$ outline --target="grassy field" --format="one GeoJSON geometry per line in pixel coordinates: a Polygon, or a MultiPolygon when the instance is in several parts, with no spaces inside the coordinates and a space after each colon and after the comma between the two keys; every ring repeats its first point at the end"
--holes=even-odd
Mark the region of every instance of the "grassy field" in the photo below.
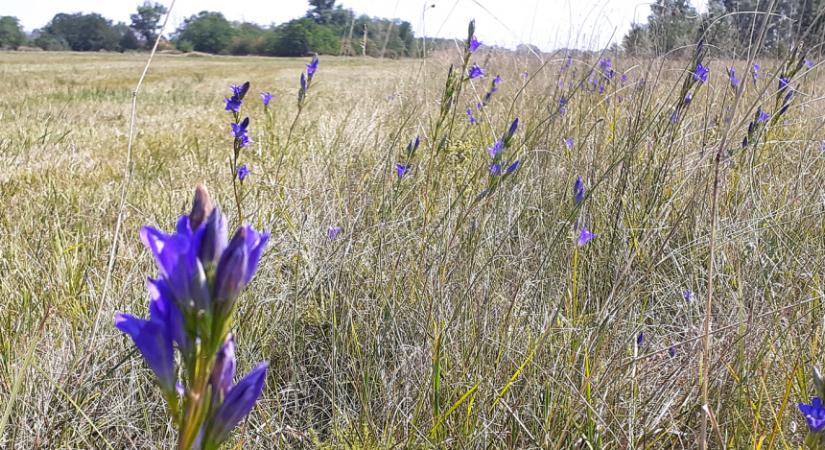
{"type": "Polygon", "coordinates": [[[740,144],[759,105],[775,117],[778,61],[764,60],[759,80],[753,84],[744,61],[710,60],[710,81],[693,87],[693,102],[671,121],[690,62],[612,59],[617,74],[600,95],[586,80],[601,76],[595,60],[577,60],[565,71],[563,55],[548,61],[479,52],[474,57],[488,76],[465,83],[441,121],[438,112],[449,64],[462,64],[459,52],[425,62],[322,58],[304,109],[287,139],[297,108],[298,77],[308,60],[157,55],[138,98],[132,177],[126,178],[130,99],[147,55],[0,53],[0,415],[0,447],[13,449],[171,448],[175,438],[150,373],[128,339],[111,325],[115,311],[146,314],[145,278],[157,274],[151,256],[137,237],[141,224],[172,230],[177,216],[188,211],[194,185],[204,182],[235,228],[237,215],[228,160],[233,145],[223,101],[231,84],[250,80],[252,88],[242,114],[250,116],[252,143],[240,156],[252,171],[243,184],[243,212],[250,223],[273,232],[258,273],[241,298],[237,333],[239,372],[265,360],[271,365],[262,399],[238,431],[235,448],[600,448],[695,449],[702,416],[700,365],[708,288],[712,285],[709,373],[710,448],[787,449],[800,447],[806,425],[795,405],[811,396],[810,368],[822,361],[825,278],[825,110],[822,69],[804,69],[791,82],[797,94],[784,116],[764,122],[745,150],[740,144]],[[517,116],[521,124],[505,157],[523,164],[506,178],[489,176],[489,148],[517,116]],[[422,142],[409,173],[399,180],[394,166],[416,134],[422,142]],[[495,73],[504,80],[471,126],[464,111],[483,98],[495,73]],[[724,68],[733,63],[745,87],[738,103],[724,68]],[[107,291],[105,286],[118,213],[124,218],[107,291]],[[714,158],[723,140],[717,208],[713,209],[714,158]],[[598,237],[578,247],[576,225],[593,231],[598,237]],[[581,175],[587,194],[579,206],[574,200],[573,184],[581,175]],[[257,96],[262,90],[276,95],[267,116],[257,96]],[[119,210],[120,190],[127,179],[125,209],[119,210]],[[331,225],[344,229],[335,240],[326,237],[331,225]],[[708,273],[712,241],[715,267],[708,273]]]}

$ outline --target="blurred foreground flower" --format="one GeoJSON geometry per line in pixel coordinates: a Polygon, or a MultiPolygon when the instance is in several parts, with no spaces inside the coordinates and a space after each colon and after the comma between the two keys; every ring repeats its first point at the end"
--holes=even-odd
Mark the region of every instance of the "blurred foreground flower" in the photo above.
{"type": "Polygon", "coordinates": [[[115,315],[115,326],[131,337],[144,359],[155,374],[168,405],[173,424],[178,431],[178,449],[216,449],[227,440],[230,432],[252,409],[263,388],[267,367],[267,363],[261,363],[237,384],[233,383],[235,368],[234,340],[230,331],[233,327],[236,300],[255,273],[269,234],[258,232],[248,225],[242,225],[229,241],[225,217],[213,206],[205,187],[199,186],[195,192],[192,211],[178,220],[175,232],[169,234],[148,226],[141,228],[141,239],[154,256],[161,276],[147,281],[150,299],[148,321],[121,312],[115,315]],[[180,355],[178,368],[175,360],[175,349],[180,355]]]}

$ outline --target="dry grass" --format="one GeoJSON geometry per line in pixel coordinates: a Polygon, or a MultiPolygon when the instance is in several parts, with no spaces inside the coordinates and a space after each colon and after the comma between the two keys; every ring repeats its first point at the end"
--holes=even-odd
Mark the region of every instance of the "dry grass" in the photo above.
{"type": "MultiPolygon", "coordinates": [[[[421,62],[324,58],[289,148],[284,148],[304,60],[157,55],[139,99],[134,173],[109,297],[101,298],[124,164],[130,94],[146,56],[1,53],[0,62],[0,411],[14,397],[9,423],[0,433],[0,448],[161,448],[174,441],[160,398],[140,357],[107,320],[116,311],[145,311],[144,277],[155,273],[149,253],[140,246],[136,231],[146,222],[168,229],[187,207],[194,184],[204,181],[232,219],[235,211],[227,159],[232,145],[222,99],[232,82],[252,81],[245,113],[251,117],[254,143],[241,157],[253,171],[244,186],[246,218],[274,234],[255,281],[243,296],[237,338],[241,371],[265,359],[272,366],[262,400],[238,434],[242,448],[694,448],[700,413],[698,366],[709,241],[711,162],[723,129],[719,123],[732,98],[721,61],[677,127],[668,122],[686,63],[614,60],[631,78],[625,86],[615,83],[605,95],[576,90],[566,115],[556,114],[559,95],[559,60],[547,64],[500,55],[478,61],[505,80],[479,124],[470,128],[462,111],[488,88],[489,78],[462,93],[447,149],[437,153],[431,136],[447,69],[444,58],[421,62]],[[522,122],[513,149],[525,164],[492,195],[477,199],[487,180],[487,148],[517,115],[522,122]],[[393,167],[406,143],[418,133],[424,139],[412,173],[398,183],[393,167]],[[578,215],[599,237],[577,250],[572,229],[578,215]],[[579,210],[570,191],[576,175],[584,176],[589,196],[579,210]],[[270,126],[256,95],[265,89],[275,93],[270,126]],[[106,320],[96,339],[91,334],[98,308],[106,320]],[[342,225],[342,236],[330,243],[325,229],[342,225]],[[697,302],[683,300],[684,289],[695,290],[697,302]],[[568,135],[577,141],[570,151],[561,142],[568,135]],[[530,69],[529,84],[519,75],[530,69]]],[[[804,426],[794,403],[808,398],[810,367],[821,359],[825,248],[825,165],[821,69],[799,78],[800,94],[784,120],[772,126],[760,143],[725,160],[720,201],[710,387],[718,427],[711,448],[797,448],[804,426]]],[[[756,90],[749,84],[731,138],[738,144],[754,105],[772,106],[775,81],[761,80],[756,90]]],[[[565,80],[584,79],[593,61],[578,61],[565,80]]],[[[780,63],[761,61],[767,73],[780,63]]]]}

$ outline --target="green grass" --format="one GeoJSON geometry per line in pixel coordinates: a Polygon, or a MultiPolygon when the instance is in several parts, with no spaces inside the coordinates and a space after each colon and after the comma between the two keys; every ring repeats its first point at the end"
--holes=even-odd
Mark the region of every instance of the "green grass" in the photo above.
{"type": "MultiPolygon", "coordinates": [[[[324,58],[288,148],[285,139],[294,114],[302,59],[156,56],[138,99],[133,182],[128,186],[122,231],[108,295],[102,296],[124,174],[131,93],[145,62],[145,55],[0,53],[0,406],[0,448],[170,448],[174,438],[159,391],[129,341],[110,324],[116,310],[143,315],[147,299],[143,283],[156,270],[137,236],[142,223],[169,229],[187,208],[195,184],[205,182],[231,221],[237,220],[228,163],[232,145],[223,99],[230,84],[249,80],[253,86],[243,112],[251,117],[253,143],[240,157],[252,170],[243,188],[246,219],[273,234],[255,280],[241,298],[237,331],[239,371],[265,359],[271,367],[262,400],[237,433],[238,448],[695,448],[701,414],[699,366],[710,241],[713,158],[724,131],[723,116],[734,100],[723,69],[731,61],[712,61],[712,75],[677,126],[669,121],[688,62],[613,60],[631,79],[624,87],[615,82],[605,95],[576,90],[565,115],[556,114],[560,90],[558,80],[562,56],[547,63],[504,55],[476,56],[490,74],[500,73],[504,81],[476,127],[469,127],[463,111],[486,92],[490,78],[466,87],[449,114],[449,142],[440,152],[432,135],[449,62],[460,64],[459,55],[441,55],[425,62],[324,58]],[[477,197],[487,184],[488,148],[517,115],[522,122],[510,151],[525,163],[490,196],[477,197]],[[393,167],[407,143],[418,133],[423,139],[412,172],[399,183],[393,167]],[[573,226],[578,216],[598,237],[583,248],[576,248],[573,226]],[[575,176],[583,176],[589,195],[579,210],[571,198],[575,176]],[[257,96],[264,89],[275,93],[270,126],[257,96]],[[340,237],[330,243],[325,232],[332,224],[344,227],[340,237]],[[684,288],[697,292],[693,303],[682,298],[684,288]],[[562,145],[564,137],[576,138],[572,150],[562,145]],[[102,326],[92,333],[99,312],[102,326]],[[634,344],[643,329],[644,345],[634,344]],[[519,75],[529,69],[529,84],[519,75]]],[[[755,90],[741,60],[735,65],[748,86],[734,116],[729,157],[721,164],[709,387],[716,427],[710,429],[710,448],[800,448],[805,425],[795,405],[811,395],[810,369],[821,361],[825,250],[825,178],[823,77],[818,67],[798,78],[800,92],[787,114],[753,147],[741,151],[739,144],[757,104],[772,111],[776,80],[761,79],[755,90]]],[[[593,61],[577,61],[564,86],[585,78],[593,61]]],[[[764,72],[778,71],[779,62],[764,60],[764,72]]]]}

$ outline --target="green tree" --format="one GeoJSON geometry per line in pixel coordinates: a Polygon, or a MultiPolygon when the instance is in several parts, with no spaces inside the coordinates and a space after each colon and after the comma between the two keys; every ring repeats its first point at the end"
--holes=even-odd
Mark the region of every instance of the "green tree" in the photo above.
{"type": "Polygon", "coordinates": [[[124,25],[124,29],[120,30],[122,34],[118,47],[122,51],[130,50],[134,50],[140,48],[141,44],[138,39],[130,28],[124,25]]]}
{"type": "Polygon", "coordinates": [[[198,14],[187,18],[177,32],[176,40],[180,42],[185,41],[191,44],[192,48],[196,51],[212,53],[222,53],[228,50],[236,31],[230,22],[219,12],[213,12],[203,11],[198,14]]]}
{"type": "Polygon", "coordinates": [[[137,13],[130,16],[131,22],[131,27],[143,40],[146,46],[152,46],[157,37],[157,33],[160,28],[160,20],[167,11],[166,7],[161,4],[156,3],[152,4],[147,1],[137,8],[137,13]]]}
{"type": "Polygon", "coordinates": [[[44,34],[48,35],[42,39],[38,38],[41,43],[48,42],[57,42],[61,40],[65,41],[71,50],[80,51],[117,50],[121,36],[109,21],[97,13],[87,14],[78,13],[72,14],[61,13],[56,15],[44,29],[44,34]]]}
{"type": "Polygon", "coordinates": [[[0,17],[0,49],[5,47],[15,49],[25,42],[25,34],[24,34],[17,18],[10,16],[0,17]]]}
{"type": "Polygon", "coordinates": [[[310,9],[307,13],[307,17],[310,18],[319,24],[327,24],[331,22],[332,17],[335,4],[335,0],[309,0],[310,9]]]}
{"type": "Polygon", "coordinates": [[[692,43],[698,22],[698,15],[695,9],[688,0],[656,0],[651,6],[651,14],[648,18],[648,28],[649,38],[654,50],[660,55],[667,54],[675,50],[692,43]]]}
{"type": "Polygon", "coordinates": [[[647,26],[643,24],[632,23],[630,29],[623,39],[622,46],[625,51],[630,55],[639,56],[646,55],[650,49],[648,30],[647,26]]]}

